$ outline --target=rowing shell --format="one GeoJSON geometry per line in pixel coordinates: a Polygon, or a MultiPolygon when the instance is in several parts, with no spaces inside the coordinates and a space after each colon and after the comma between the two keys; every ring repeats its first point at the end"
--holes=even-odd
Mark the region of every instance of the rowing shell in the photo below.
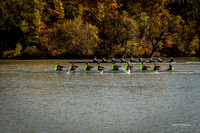
{"type": "Polygon", "coordinates": [[[154,72],[159,73],[174,72],[172,73],[177,72],[181,73],[188,72],[190,73],[193,72],[191,73],[198,72],[200,71],[178,71],[164,70],[160,71],[152,70],[141,70],[143,71],[139,70],[129,71],[121,70],[117,70],[111,71],[113,70],[105,71],[100,71],[94,70],[86,71],[82,70],[72,71],[65,70],[59,71],[52,70],[44,71],[22,71],[20,68],[20,72],[23,73],[156,73],[154,72]]]}
{"type": "MultiPolygon", "coordinates": [[[[131,62],[127,61],[121,62],[116,61],[115,63],[177,63],[175,62],[165,62],[167,61],[159,62],[153,62],[145,61],[141,62],[137,61],[131,62]]],[[[97,62],[90,61],[88,62],[81,61],[83,62],[79,61],[79,62],[74,61],[76,62],[72,61],[69,61],[69,63],[99,63],[97,62]]],[[[107,61],[105,62],[98,62],[101,63],[112,63],[114,62],[107,61]]]]}
{"type": "MultiPolygon", "coordinates": [[[[161,62],[153,62],[145,61],[141,62],[137,61],[133,62],[127,62],[129,61],[125,62],[114,62],[117,63],[129,63],[133,64],[144,63],[148,63],[152,64],[150,63],[154,64],[152,63],[163,64],[200,64],[200,62],[191,62],[193,61],[189,62],[181,62],[183,61],[175,62],[169,62],[165,61],[161,62]]],[[[93,61],[86,62],[82,61],[84,62],[79,61],[81,62],[71,61],[69,61],[69,63],[99,63],[97,62],[91,62],[93,61]]],[[[108,62],[110,61],[106,62],[98,62],[101,63],[106,63],[104,64],[109,63],[114,63],[112,62],[108,62]]]]}

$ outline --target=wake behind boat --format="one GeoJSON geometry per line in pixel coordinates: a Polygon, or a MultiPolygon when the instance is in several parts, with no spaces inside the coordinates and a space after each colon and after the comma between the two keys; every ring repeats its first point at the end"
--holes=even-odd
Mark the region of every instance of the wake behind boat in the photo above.
{"type": "Polygon", "coordinates": [[[51,70],[37,71],[24,71],[21,69],[20,68],[19,72],[24,73],[67,73],[69,71],[67,70],[63,70],[59,71],[51,70]]]}

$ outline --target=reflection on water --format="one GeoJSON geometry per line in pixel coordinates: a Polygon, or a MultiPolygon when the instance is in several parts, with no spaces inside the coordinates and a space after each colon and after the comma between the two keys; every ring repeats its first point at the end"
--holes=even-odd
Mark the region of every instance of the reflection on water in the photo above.
{"type": "MultiPolygon", "coordinates": [[[[200,105],[200,91],[199,87],[200,75],[193,73],[181,73],[147,74],[143,73],[127,74],[105,74],[91,73],[87,74],[45,73],[18,73],[19,68],[30,70],[53,69],[55,60],[46,60],[42,61],[5,61],[0,64],[0,115],[0,132],[176,132],[200,132],[200,105]]],[[[180,65],[176,64],[174,67],[179,70],[196,70],[200,69],[200,64],[190,65],[180,65]]],[[[162,69],[167,68],[166,64],[161,66],[162,69]]],[[[109,64],[104,66],[109,69],[109,64]]],[[[135,64],[135,68],[139,66],[135,64]]],[[[60,61],[64,63],[66,61],[60,61]]]]}

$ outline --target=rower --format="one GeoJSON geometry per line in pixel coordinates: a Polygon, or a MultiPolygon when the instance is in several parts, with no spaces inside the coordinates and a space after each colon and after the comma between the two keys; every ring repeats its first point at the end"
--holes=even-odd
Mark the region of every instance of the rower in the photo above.
{"type": "Polygon", "coordinates": [[[170,61],[168,62],[174,62],[174,60],[171,56],[170,58],[170,61]]]}
{"type": "Polygon", "coordinates": [[[169,68],[166,70],[169,70],[174,71],[174,67],[171,66],[173,65],[169,65],[169,68]]]}
{"type": "Polygon", "coordinates": [[[156,63],[154,63],[154,67],[153,65],[152,70],[158,70],[159,71],[160,66],[156,65],[156,63]]]}
{"type": "Polygon", "coordinates": [[[111,62],[117,62],[114,58],[113,56],[111,59],[111,62]]]}
{"type": "Polygon", "coordinates": [[[107,62],[103,56],[102,61],[103,63],[107,63],[108,61],[107,62]]]}
{"type": "Polygon", "coordinates": [[[152,59],[151,57],[149,60],[150,64],[152,62],[156,62],[152,60],[152,59]]]}
{"type": "Polygon", "coordinates": [[[144,62],[141,56],[139,59],[139,62],[144,62]]]}
{"type": "Polygon", "coordinates": [[[158,56],[157,58],[158,62],[163,62],[158,56]]]}
{"type": "Polygon", "coordinates": [[[60,63],[56,63],[55,70],[56,71],[62,71],[62,68],[65,67],[58,64],[60,63]]]}
{"type": "Polygon", "coordinates": [[[146,66],[142,63],[140,67],[140,70],[148,70],[146,69],[150,67],[146,66]]]}
{"type": "Polygon", "coordinates": [[[121,62],[126,62],[126,60],[124,60],[124,56],[121,57],[121,62]]]}
{"type": "Polygon", "coordinates": [[[78,68],[78,66],[75,66],[74,63],[72,63],[69,69],[69,71],[75,71],[76,68],[78,68]]]}
{"type": "Polygon", "coordinates": [[[84,71],[90,71],[92,67],[93,69],[93,66],[90,66],[89,63],[86,63],[85,68],[84,66],[84,71]]]}
{"type": "Polygon", "coordinates": [[[116,70],[116,71],[120,69],[118,67],[121,67],[119,66],[117,66],[115,62],[113,62],[113,64],[111,68],[112,71],[116,70]]]}
{"type": "Polygon", "coordinates": [[[102,66],[101,67],[99,61],[96,68],[97,71],[101,71],[105,68],[102,66]]]}
{"type": "Polygon", "coordinates": [[[131,71],[133,67],[132,65],[131,67],[128,61],[127,64],[124,69],[124,70],[128,71],[129,69],[131,71]]]}
{"type": "Polygon", "coordinates": [[[98,62],[97,57],[96,59],[96,55],[93,59],[93,62],[96,62],[94,63],[98,62]]]}
{"type": "Polygon", "coordinates": [[[133,60],[133,55],[130,59],[130,62],[135,62],[134,58],[133,60]]]}

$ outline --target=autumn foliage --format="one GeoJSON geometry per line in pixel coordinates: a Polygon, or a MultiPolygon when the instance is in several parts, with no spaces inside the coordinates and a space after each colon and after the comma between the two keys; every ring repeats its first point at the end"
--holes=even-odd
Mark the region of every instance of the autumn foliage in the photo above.
{"type": "Polygon", "coordinates": [[[200,56],[200,2],[196,0],[186,1],[178,0],[174,1],[170,0],[130,0],[126,1],[122,0],[22,0],[1,0],[0,5],[0,58],[89,58],[95,55],[99,57],[109,57],[113,56],[118,57],[122,55],[126,57],[135,56],[143,56],[147,57],[158,56],[200,56]]]}

